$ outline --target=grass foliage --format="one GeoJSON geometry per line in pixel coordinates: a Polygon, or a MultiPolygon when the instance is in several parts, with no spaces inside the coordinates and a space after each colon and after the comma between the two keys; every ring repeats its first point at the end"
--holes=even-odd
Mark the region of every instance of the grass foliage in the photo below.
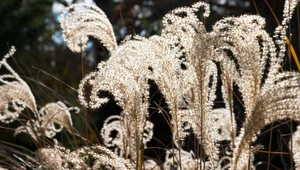
{"type": "MultiPolygon", "coordinates": [[[[204,24],[210,13],[209,4],[202,2],[195,3],[190,7],[183,7],[172,10],[162,18],[163,28],[161,35],[155,35],[147,38],[136,35],[128,36],[118,45],[111,24],[102,10],[93,5],[79,3],[68,6],[61,15],[61,24],[64,40],[73,52],[84,52],[89,35],[99,40],[107,49],[110,54],[109,60],[98,63],[97,70],[88,74],[81,80],[78,90],[78,99],[83,108],[71,107],[61,101],[46,104],[42,107],[38,107],[33,93],[28,85],[13,69],[6,61],[13,56],[15,50],[13,46],[0,62],[0,66],[4,73],[0,77],[0,119],[3,130],[11,124],[18,124],[13,133],[15,137],[24,134],[29,135],[36,145],[36,149],[32,151],[9,142],[0,141],[0,154],[3,159],[0,163],[1,169],[135,169],[139,170],[162,169],[170,170],[223,169],[241,170],[246,169],[258,169],[262,163],[266,169],[276,169],[271,160],[272,149],[271,145],[272,130],[268,149],[256,139],[266,126],[275,126],[274,122],[291,120],[300,121],[300,74],[296,72],[281,72],[280,69],[286,55],[287,47],[290,47],[295,63],[299,66],[296,54],[289,44],[288,35],[289,23],[299,0],[286,0],[283,12],[283,20],[271,35],[264,30],[265,19],[257,15],[244,15],[237,17],[227,17],[215,23],[211,31],[207,31],[204,24]],[[93,131],[94,122],[89,123],[89,115],[84,115],[87,109],[96,110],[107,106],[111,103],[116,104],[120,111],[107,117],[99,131],[93,131]],[[74,114],[81,114],[86,125],[86,131],[92,133],[99,142],[92,142],[91,138],[78,132],[71,119],[74,114]],[[58,133],[67,135],[73,146],[65,146],[58,133]],[[264,153],[268,155],[267,161],[259,161],[256,153],[264,153]],[[159,131],[169,133],[160,138],[155,137],[159,131]],[[235,105],[240,105],[242,109],[238,112],[235,105]],[[170,142],[166,143],[164,138],[171,138],[170,142]],[[163,124],[167,125],[166,129],[160,129],[163,124]],[[22,153],[19,148],[27,152],[22,153]]],[[[300,169],[300,132],[299,128],[285,141],[288,150],[277,154],[288,155],[291,160],[284,167],[300,169]]]]}

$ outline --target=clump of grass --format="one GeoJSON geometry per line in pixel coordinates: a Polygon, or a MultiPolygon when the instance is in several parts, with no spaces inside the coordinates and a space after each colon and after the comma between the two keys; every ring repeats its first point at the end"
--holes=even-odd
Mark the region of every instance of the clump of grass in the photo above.
{"type": "MultiPolygon", "coordinates": [[[[85,138],[76,132],[73,126],[70,111],[79,109],[72,107],[68,108],[63,102],[50,103],[38,110],[33,96],[29,87],[7,63],[6,59],[13,55],[13,50],[0,62],[10,73],[0,77],[3,102],[0,102],[1,120],[4,124],[19,120],[21,124],[16,130],[15,134],[26,132],[35,140],[53,141],[48,147],[39,147],[28,162],[14,154],[12,159],[22,161],[18,168],[67,169],[228,169],[255,169],[254,154],[263,148],[255,143],[259,131],[267,125],[279,120],[288,119],[299,121],[300,99],[300,74],[295,72],[278,72],[286,52],[287,28],[299,0],[286,0],[283,13],[283,22],[274,30],[273,37],[264,30],[265,20],[258,15],[243,15],[239,17],[227,17],[215,23],[211,32],[206,31],[204,24],[196,14],[203,10],[202,17],[207,18],[210,13],[209,4],[202,2],[196,3],[190,7],[182,7],[173,10],[164,16],[162,34],[153,36],[147,38],[135,35],[126,37],[122,43],[117,44],[112,27],[103,11],[96,6],[79,3],[69,6],[61,15],[61,25],[63,29],[63,37],[72,51],[77,52],[83,51],[90,35],[96,38],[110,51],[110,57],[107,61],[99,63],[97,70],[85,76],[79,85],[78,99],[85,108],[96,109],[104,106],[113,99],[121,109],[120,113],[107,118],[100,133],[103,144],[92,144],[85,138]],[[166,108],[157,103],[156,107],[168,125],[171,133],[171,145],[164,148],[165,156],[162,160],[146,156],[148,145],[154,138],[155,125],[151,121],[151,88],[155,85],[163,97],[166,108]],[[84,142],[84,146],[71,149],[65,147],[54,138],[64,128],[84,142]],[[239,129],[235,120],[234,97],[235,87],[237,87],[245,113],[245,120],[239,129]],[[215,108],[216,92],[220,88],[225,108],[215,108]],[[34,115],[27,121],[17,119],[27,106],[34,115]],[[186,138],[194,137],[194,149],[184,149],[186,138]],[[227,153],[221,147],[222,142],[227,142],[227,153]],[[108,92],[113,98],[106,96],[108,92]]],[[[292,147],[293,157],[297,168],[299,161],[298,150],[292,147]]],[[[299,141],[297,131],[290,145],[295,146],[299,141]]]]}

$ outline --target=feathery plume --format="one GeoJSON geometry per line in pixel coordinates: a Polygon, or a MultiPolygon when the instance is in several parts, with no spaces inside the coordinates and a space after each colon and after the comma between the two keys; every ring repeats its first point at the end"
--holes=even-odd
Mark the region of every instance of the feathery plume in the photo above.
{"type": "Polygon", "coordinates": [[[27,121],[26,125],[20,126],[16,129],[14,135],[16,135],[22,132],[27,133],[35,140],[37,141],[38,137],[42,135],[44,135],[49,138],[53,138],[56,134],[57,133],[62,131],[64,126],[69,132],[73,132],[72,127],[73,129],[71,116],[69,111],[74,110],[78,111],[78,109],[76,108],[68,108],[63,102],[59,101],[55,103],[49,103],[39,110],[38,114],[35,115],[36,120],[32,119],[32,120],[27,121]]]}
{"type": "Polygon", "coordinates": [[[299,0],[287,0],[285,4],[282,24],[274,32],[274,40],[264,29],[265,21],[262,17],[253,15],[243,15],[239,17],[228,17],[216,22],[211,32],[207,32],[203,24],[195,13],[204,8],[203,18],[209,16],[209,5],[203,2],[196,3],[191,7],[184,7],[173,10],[164,17],[162,35],[146,38],[138,36],[128,37],[117,47],[111,25],[102,11],[95,7],[83,5],[73,5],[65,10],[62,24],[65,38],[71,50],[80,51],[87,40],[86,35],[91,35],[101,40],[111,53],[111,57],[105,62],[98,63],[98,70],[87,75],[80,83],[78,92],[80,102],[86,107],[97,109],[110,100],[105,97],[101,96],[101,92],[110,92],[118,104],[123,109],[120,115],[108,118],[101,132],[105,145],[116,148],[115,152],[121,152],[121,156],[130,157],[135,163],[138,170],[141,166],[143,145],[153,136],[150,132],[145,139],[145,130],[152,132],[152,127],[147,125],[149,103],[149,80],[153,80],[156,84],[166,100],[171,118],[170,122],[174,146],[172,154],[167,152],[165,167],[173,167],[175,158],[179,168],[204,167],[202,166],[218,169],[227,168],[236,169],[253,168],[252,162],[254,149],[252,143],[256,138],[256,133],[266,125],[280,119],[289,118],[298,121],[300,117],[296,114],[299,110],[299,73],[279,73],[279,68],[284,56],[287,24],[299,0]],[[185,130],[190,126],[199,141],[200,146],[204,146],[208,161],[203,158],[196,158],[181,148],[181,141],[188,134],[185,130]],[[246,120],[237,139],[233,108],[233,87],[235,83],[239,88],[245,109],[246,120]],[[223,96],[226,109],[222,110],[213,110],[218,74],[217,64],[220,64],[223,96]],[[233,148],[232,159],[227,156],[220,158],[218,144],[219,140],[230,140],[233,148]],[[111,138],[110,133],[114,130],[118,132],[117,138],[111,138]],[[211,125],[216,124],[220,119],[227,122],[211,128],[211,125]],[[223,166],[221,162],[228,159],[229,163],[223,166]],[[217,132],[220,128],[224,131],[221,135],[217,132]],[[187,123],[188,127],[183,127],[182,123],[187,123]]]}
{"type": "Polygon", "coordinates": [[[4,56],[4,57],[0,62],[0,68],[3,67],[9,71],[10,73],[8,74],[0,75],[0,84],[1,82],[0,91],[0,100],[1,98],[0,107],[0,121],[4,123],[10,123],[17,119],[23,110],[27,107],[32,110],[35,114],[37,112],[35,99],[29,87],[26,82],[22,79],[20,77],[10,66],[7,62],[6,59],[7,59],[12,56],[15,52],[15,47],[12,46],[8,54],[4,56]]]}
{"type": "Polygon", "coordinates": [[[115,37],[112,26],[103,11],[96,6],[82,3],[81,3],[71,5],[65,9],[61,15],[61,26],[63,30],[63,37],[67,44],[70,49],[74,52],[80,52],[85,50],[87,41],[88,41],[88,36],[92,36],[101,41],[106,48],[107,48],[110,53],[113,53],[116,49],[117,45],[115,37]]]}

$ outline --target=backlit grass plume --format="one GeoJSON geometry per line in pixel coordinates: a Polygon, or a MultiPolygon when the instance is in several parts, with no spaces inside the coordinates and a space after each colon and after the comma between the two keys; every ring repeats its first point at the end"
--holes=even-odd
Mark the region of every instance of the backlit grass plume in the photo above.
{"type": "MultiPolygon", "coordinates": [[[[70,111],[79,109],[66,106],[63,102],[48,103],[38,111],[33,95],[29,87],[5,61],[13,54],[13,50],[1,60],[0,66],[5,68],[11,73],[0,76],[1,87],[0,120],[5,123],[10,123],[16,120],[27,106],[35,116],[16,128],[15,135],[23,132],[28,133],[35,141],[39,141],[42,135],[50,139],[55,143],[47,147],[41,147],[34,153],[35,157],[30,160],[31,165],[25,164],[24,167],[51,169],[151,169],[178,169],[182,170],[203,169],[228,169],[239,170],[256,168],[253,163],[254,153],[262,147],[253,144],[256,140],[258,132],[267,125],[282,119],[300,120],[300,74],[295,72],[278,72],[286,53],[286,35],[290,20],[299,0],[286,0],[283,12],[283,21],[271,35],[264,30],[265,19],[257,15],[244,15],[237,17],[227,17],[215,23],[211,31],[207,31],[203,21],[209,17],[210,11],[209,4],[202,2],[195,3],[190,7],[183,7],[172,10],[162,19],[163,27],[161,35],[155,35],[147,38],[136,35],[129,35],[118,45],[111,24],[102,10],[95,6],[81,3],[71,5],[65,9],[61,16],[61,24],[63,31],[63,37],[72,52],[82,52],[85,48],[89,36],[96,38],[105,46],[110,53],[109,60],[98,63],[97,70],[86,75],[79,84],[78,99],[85,108],[97,109],[114,100],[121,109],[120,113],[110,116],[106,119],[100,132],[102,144],[91,144],[74,130],[70,111]],[[157,104],[158,114],[162,114],[170,129],[172,141],[164,150],[164,157],[153,158],[145,155],[148,145],[155,137],[154,129],[158,128],[152,121],[150,89],[155,85],[162,95],[165,106],[157,104]],[[81,139],[88,145],[70,150],[55,140],[56,134],[64,128],[81,139]],[[237,127],[234,110],[234,86],[238,89],[245,112],[245,120],[239,130],[237,127]],[[215,102],[219,83],[225,108],[215,108],[215,102]],[[186,139],[190,139],[193,135],[195,144],[191,150],[184,149],[186,139]],[[225,152],[220,145],[225,141],[229,143],[225,152]]],[[[290,147],[296,166],[299,165],[299,149],[290,147]]],[[[298,130],[289,144],[298,148],[299,137],[298,130]]]]}
{"type": "Polygon", "coordinates": [[[0,75],[0,84],[1,82],[0,91],[0,96],[1,100],[0,105],[0,121],[4,123],[10,123],[16,120],[24,109],[27,107],[33,111],[34,112],[36,112],[37,108],[35,101],[35,99],[29,87],[25,81],[19,77],[19,76],[10,66],[7,62],[6,60],[12,56],[15,52],[15,47],[11,47],[11,48],[8,54],[4,56],[4,57],[0,62],[0,68],[3,68],[9,72],[10,73],[6,74],[0,75]]]}
{"type": "MultiPolygon", "coordinates": [[[[247,15],[236,17],[228,17],[216,22],[211,32],[207,32],[203,24],[198,18],[196,14],[203,6],[204,10],[203,17],[208,17],[210,12],[208,4],[201,2],[196,3],[191,7],[184,7],[173,10],[163,18],[163,26],[162,35],[145,38],[137,36],[129,37],[118,46],[107,62],[100,63],[97,71],[84,78],[80,85],[79,91],[79,99],[84,106],[96,109],[109,100],[100,96],[101,91],[108,91],[113,94],[117,102],[123,109],[121,116],[124,122],[130,122],[130,126],[125,124],[122,136],[119,140],[128,143],[135,142],[136,147],[129,147],[126,157],[134,158],[138,169],[142,167],[140,158],[142,153],[139,146],[144,142],[141,136],[149,115],[148,110],[149,86],[147,82],[151,79],[157,84],[167,103],[171,117],[170,126],[174,143],[172,152],[178,152],[173,160],[177,165],[169,165],[164,168],[176,167],[183,170],[187,166],[185,152],[181,150],[181,141],[187,134],[182,124],[184,123],[191,127],[199,142],[206,150],[199,158],[189,157],[193,163],[194,168],[221,168],[218,147],[218,128],[215,128],[216,118],[213,110],[217,79],[217,67],[216,62],[220,64],[223,94],[224,101],[229,112],[227,116],[231,145],[233,152],[228,166],[233,169],[244,169],[252,165],[250,156],[252,142],[255,141],[255,134],[263,127],[277,120],[288,118],[298,121],[299,101],[299,73],[278,73],[279,68],[284,56],[286,30],[293,11],[298,1],[286,1],[284,11],[282,25],[275,30],[273,39],[264,29],[265,21],[261,16],[247,15]],[[233,88],[234,84],[238,86],[241,93],[246,115],[246,120],[237,138],[233,110],[233,88]],[[86,87],[92,87],[91,94],[86,94],[86,87]],[[204,158],[204,154],[208,155],[208,163],[204,158]],[[136,153],[130,153],[132,148],[136,153]]],[[[99,38],[108,48],[115,38],[111,37],[99,38]]],[[[71,41],[66,36],[70,33],[68,29],[64,29],[66,41],[71,41]]],[[[62,25],[68,25],[73,23],[67,23],[63,20],[62,25]]],[[[106,16],[102,15],[102,20],[107,20],[106,16]]],[[[105,32],[98,32],[99,36],[105,34],[105,32]]],[[[88,17],[84,13],[80,18],[88,17]]],[[[79,20],[78,24],[86,22],[79,20]]],[[[106,27],[111,27],[109,22],[106,27]]],[[[94,21],[93,17],[89,20],[94,21]]]]}

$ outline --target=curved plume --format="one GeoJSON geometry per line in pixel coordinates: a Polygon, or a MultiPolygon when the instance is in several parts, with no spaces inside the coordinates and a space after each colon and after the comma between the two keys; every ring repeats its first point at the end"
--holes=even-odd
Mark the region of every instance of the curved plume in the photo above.
{"type": "Polygon", "coordinates": [[[70,49],[74,52],[80,52],[86,48],[86,44],[88,40],[88,36],[92,36],[101,41],[106,48],[107,48],[110,53],[113,53],[116,49],[117,45],[115,37],[112,26],[110,22],[107,17],[101,9],[94,5],[90,5],[82,3],[78,3],[80,4],[75,4],[71,5],[65,9],[61,15],[61,26],[63,30],[63,37],[67,44],[70,49]]]}
{"type": "Polygon", "coordinates": [[[228,17],[217,22],[213,27],[213,31],[211,34],[211,40],[213,44],[216,44],[214,57],[218,60],[222,62],[223,76],[231,79],[232,80],[227,79],[225,84],[229,81],[233,81],[238,85],[243,97],[246,113],[248,117],[253,109],[253,100],[260,92],[261,87],[263,83],[263,77],[265,72],[269,72],[268,77],[273,77],[278,71],[280,61],[277,57],[274,43],[271,38],[265,30],[263,30],[265,23],[264,19],[259,16],[245,15],[239,17],[228,17]],[[235,69],[229,72],[225,70],[227,66],[229,66],[235,69]],[[269,60],[270,68],[266,69],[268,58],[269,60]]]}
{"type": "Polygon", "coordinates": [[[283,16],[282,25],[284,26],[288,25],[289,22],[293,15],[295,9],[299,1],[300,0],[286,0],[284,5],[283,16]]]}
{"type": "Polygon", "coordinates": [[[65,104],[60,101],[59,101],[55,103],[50,103],[46,104],[43,108],[41,108],[36,116],[36,120],[29,120],[24,126],[20,126],[15,130],[15,134],[13,135],[16,135],[22,132],[27,133],[34,139],[37,140],[39,136],[44,135],[50,138],[54,137],[57,133],[62,131],[63,127],[64,127],[70,132],[72,132],[72,121],[70,113],[70,109],[71,110],[79,111],[78,110],[77,108],[68,108],[65,104]],[[57,124],[58,126],[54,125],[57,124]]]}
{"type": "Polygon", "coordinates": [[[204,17],[208,17],[210,13],[209,4],[208,4],[204,2],[197,2],[199,3],[195,3],[192,7],[183,7],[175,9],[170,12],[164,16],[162,21],[164,27],[162,31],[162,37],[166,38],[173,47],[174,48],[181,48],[175,46],[179,44],[184,48],[182,52],[187,53],[187,57],[191,57],[188,55],[194,55],[191,51],[193,47],[194,39],[193,41],[194,36],[198,36],[202,34],[205,34],[206,32],[205,28],[202,22],[200,22],[196,14],[200,9],[202,7],[204,7],[205,12],[203,14],[204,17]]]}
{"type": "Polygon", "coordinates": [[[1,111],[0,117],[0,121],[4,123],[10,123],[17,119],[20,113],[27,107],[33,111],[35,113],[37,113],[37,111],[35,99],[29,87],[25,81],[20,78],[18,74],[14,71],[6,61],[6,59],[10,57],[14,54],[16,48],[12,47],[11,48],[8,54],[4,56],[4,57],[0,62],[0,68],[5,67],[10,73],[8,74],[0,75],[0,113],[1,111]]]}
{"type": "MultiPolygon", "coordinates": [[[[1,98],[0,107],[0,113],[1,111],[0,117],[0,121],[4,123],[9,123],[15,120],[23,110],[27,107],[31,109],[34,112],[36,108],[34,99],[30,90],[29,87],[19,82],[13,81],[15,82],[10,82],[1,86],[0,87],[0,100],[1,98]]],[[[0,80],[1,78],[3,76],[0,76],[0,80]]]]}
{"type": "MultiPolygon", "coordinates": [[[[207,17],[209,13],[209,7],[206,3],[200,2],[190,7],[178,8],[166,15],[163,20],[164,28],[161,36],[146,38],[135,36],[127,38],[118,48],[114,40],[110,41],[113,36],[112,31],[104,35],[95,32],[99,29],[102,33],[110,25],[104,14],[99,19],[102,25],[96,25],[94,29],[94,14],[100,12],[89,6],[72,5],[64,14],[66,20],[62,23],[71,23],[75,21],[74,25],[65,25],[64,34],[68,44],[75,45],[77,51],[82,49],[82,45],[87,41],[86,35],[94,36],[104,43],[111,53],[110,59],[98,65],[98,70],[83,78],[78,91],[80,100],[83,105],[95,109],[108,102],[108,98],[101,96],[101,91],[110,91],[117,102],[123,109],[121,113],[122,121],[125,125],[123,133],[128,134],[122,144],[131,147],[129,142],[135,142],[137,146],[143,142],[142,134],[148,115],[148,107],[149,89],[148,80],[154,80],[160,91],[164,96],[172,117],[171,124],[172,135],[178,149],[178,155],[185,156],[179,145],[185,134],[182,127],[182,123],[190,123],[187,127],[191,127],[204,147],[211,167],[218,167],[223,158],[219,158],[217,133],[218,129],[209,126],[217,122],[212,109],[215,101],[215,93],[218,71],[217,65],[220,64],[225,104],[230,113],[226,115],[226,120],[231,122],[231,127],[227,126],[226,136],[219,139],[230,139],[234,147],[233,158],[226,166],[227,169],[231,164],[233,169],[242,169],[253,165],[246,162],[253,151],[250,147],[257,131],[268,124],[279,119],[288,118],[299,120],[300,117],[295,114],[299,109],[299,98],[298,89],[300,77],[295,73],[278,74],[278,70],[284,54],[285,48],[284,42],[287,25],[298,0],[287,0],[285,7],[283,25],[276,29],[274,39],[264,30],[265,21],[261,16],[247,15],[236,17],[230,17],[223,19],[215,24],[212,32],[208,33],[205,29],[204,25],[197,17],[196,13],[203,6],[205,11],[202,17],[207,17]],[[241,93],[246,114],[246,121],[239,137],[235,140],[235,132],[233,108],[233,86],[235,82],[241,93]],[[83,34],[85,28],[93,25],[83,34]],[[89,11],[87,16],[81,11],[89,11]],[[92,23],[87,26],[83,23],[92,23]]],[[[126,154],[138,163],[137,167],[141,167],[138,158],[140,152],[138,147],[134,148],[138,152],[126,154]]],[[[121,125],[119,121],[109,125],[117,128],[121,125]]],[[[201,166],[204,160],[200,158],[199,165],[201,166]]]]}
{"type": "MultiPolygon", "coordinates": [[[[211,51],[209,49],[211,48],[208,42],[209,35],[206,30],[203,23],[199,19],[196,14],[203,6],[204,10],[203,17],[208,17],[210,12],[209,5],[203,2],[199,2],[190,7],[186,7],[178,8],[165,15],[163,19],[164,28],[162,31],[162,37],[168,40],[172,49],[178,50],[179,59],[185,67],[179,72],[183,76],[176,80],[182,82],[181,86],[183,93],[177,97],[185,99],[186,103],[183,107],[187,107],[187,110],[179,110],[179,116],[174,116],[172,121],[177,123],[175,127],[180,125],[183,120],[191,125],[193,131],[197,136],[200,142],[200,145],[205,145],[210,159],[213,163],[217,155],[217,149],[214,145],[216,141],[213,138],[213,132],[209,125],[212,121],[211,112],[215,98],[215,92],[217,81],[217,68],[214,62],[210,60],[211,51]],[[181,119],[176,120],[176,118],[181,116],[181,119]],[[199,121],[193,121],[199,119],[199,121]]],[[[185,135],[177,135],[181,137],[185,135]]]]}
{"type": "MultiPolygon", "coordinates": [[[[149,95],[149,87],[148,80],[150,79],[154,80],[162,91],[166,98],[167,102],[172,109],[179,105],[176,103],[180,97],[179,83],[177,76],[176,78],[180,65],[179,61],[173,58],[175,53],[168,49],[168,45],[163,38],[155,36],[148,39],[135,36],[131,40],[127,40],[121,44],[113,54],[108,61],[100,63],[98,67],[99,70],[85,77],[81,83],[78,91],[80,100],[84,105],[94,109],[99,108],[109,100],[107,98],[100,95],[101,91],[107,91],[111,93],[119,106],[124,110],[120,113],[124,120],[126,134],[128,139],[133,139],[140,138],[134,142],[142,144],[146,140],[139,134],[142,134],[146,125],[146,118],[149,116],[148,111],[149,105],[148,101],[149,95]],[[86,96],[88,87],[90,87],[90,94],[86,96]],[[165,75],[160,74],[163,72],[169,73],[165,75]]],[[[129,140],[124,140],[125,142],[129,142],[129,140]]],[[[134,148],[128,151],[132,152],[134,148]]]]}
{"type": "Polygon", "coordinates": [[[274,80],[274,84],[262,93],[261,93],[256,97],[252,114],[247,118],[240,135],[239,136],[239,142],[234,150],[233,165],[232,169],[240,169],[239,166],[241,162],[247,160],[247,156],[249,151],[248,145],[252,143],[250,142],[256,140],[256,134],[265,126],[275,121],[289,118],[293,120],[300,121],[300,117],[299,113],[300,107],[300,77],[299,73],[284,73],[278,74],[274,80]]]}

